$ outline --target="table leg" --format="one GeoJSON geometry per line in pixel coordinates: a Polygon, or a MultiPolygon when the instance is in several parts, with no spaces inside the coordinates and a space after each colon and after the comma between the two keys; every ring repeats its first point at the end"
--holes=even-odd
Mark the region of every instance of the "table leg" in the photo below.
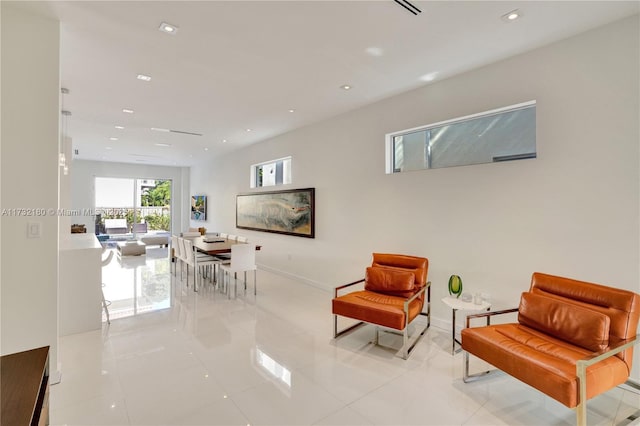
{"type": "Polygon", "coordinates": [[[455,346],[456,340],[455,336],[456,316],[456,309],[452,309],[452,355],[456,354],[455,353],[455,346]]]}

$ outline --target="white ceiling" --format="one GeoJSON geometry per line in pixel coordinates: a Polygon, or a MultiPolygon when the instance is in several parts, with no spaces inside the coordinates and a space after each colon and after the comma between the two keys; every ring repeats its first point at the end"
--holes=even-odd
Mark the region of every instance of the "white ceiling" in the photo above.
{"type": "Polygon", "coordinates": [[[65,127],[81,159],[181,166],[192,165],[215,156],[429,83],[426,79],[437,81],[637,13],[639,2],[589,1],[491,1],[414,1],[423,13],[414,16],[391,0],[373,1],[140,1],[114,1],[26,2],[20,6],[61,20],[61,81],[71,93],[63,96],[64,109],[73,112],[65,127]],[[160,32],[157,27],[164,21],[180,27],[175,36],[160,32]],[[524,17],[508,24],[501,16],[517,7],[524,17]],[[152,127],[200,133],[196,136],[152,131],[152,127]],[[150,83],[135,79],[138,73],[152,76],[150,83]],[[339,88],[344,83],[354,86],[349,92],[339,88]],[[134,114],[122,113],[123,107],[135,110],[134,114]],[[171,144],[163,148],[155,143],[171,144]]]}

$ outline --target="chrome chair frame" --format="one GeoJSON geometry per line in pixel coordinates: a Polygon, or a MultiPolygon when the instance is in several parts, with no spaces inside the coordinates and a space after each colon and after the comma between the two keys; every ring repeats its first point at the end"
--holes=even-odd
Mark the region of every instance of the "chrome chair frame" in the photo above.
{"type": "MultiPolygon", "coordinates": [[[[404,336],[403,337],[403,345],[401,349],[403,359],[407,360],[411,352],[430,326],[430,318],[431,308],[430,304],[431,294],[431,282],[427,282],[421,289],[412,296],[404,301],[403,308],[405,315],[405,324],[403,330],[399,332],[386,327],[384,331],[404,336]],[[427,317],[427,325],[419,334],[413,343],[409,347],[408,325],[409,327],[409,304],[426,291],[427,297],[427,312],[420,312],[419,315],[427,317]]],[[[373,342],[375,345],[384,346],[379,344],[379,337],[380,325],[364,321],[361,321],[338,332],[337,319],[338,315],[333,313],[334,319],[334,339],[347,333],[365,324],[370,324],[375,326],[375,338],[373,342]]],[[[364,282],[365,278],[335,288],[333,297],[337,299],[339,290],[364,282]]]]}

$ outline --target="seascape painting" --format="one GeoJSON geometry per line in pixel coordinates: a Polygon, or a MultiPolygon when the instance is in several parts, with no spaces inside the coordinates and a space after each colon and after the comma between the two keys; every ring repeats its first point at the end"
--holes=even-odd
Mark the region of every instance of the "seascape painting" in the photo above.
{"type": "Polygon", "coordinates": [[[191,198],[191,220],[202,221],[206,220],[206,201],[207,197],[202,195],[193,195],[191,198]]]}
{"type": "Polygon", "coordinates": [[[236,212],[236,228],[246,229],[312,238],[315,236],[314,215],[315,188],[300,189],[243,194],[237,195],[236,212]]]}

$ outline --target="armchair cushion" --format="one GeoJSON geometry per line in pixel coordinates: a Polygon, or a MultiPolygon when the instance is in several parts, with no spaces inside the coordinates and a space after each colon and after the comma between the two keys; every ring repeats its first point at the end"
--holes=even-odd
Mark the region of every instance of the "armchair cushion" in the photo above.
{"type": "Polygon", "coordinates": [[[595,352],[607,348],[609,341],[610,317],[604,314],[578,305],[542,295],[527,292],[522,294],[519,308],[518,319],[519,323],[559,339],[595,352]]]}
{"type": "Polygon", "coordinates": [[[401,297],[411,297],[414,293],[415,273],[397,268],[381,267],[369,267],[366,269],[365,282],[365,290],[401,297]]]}

